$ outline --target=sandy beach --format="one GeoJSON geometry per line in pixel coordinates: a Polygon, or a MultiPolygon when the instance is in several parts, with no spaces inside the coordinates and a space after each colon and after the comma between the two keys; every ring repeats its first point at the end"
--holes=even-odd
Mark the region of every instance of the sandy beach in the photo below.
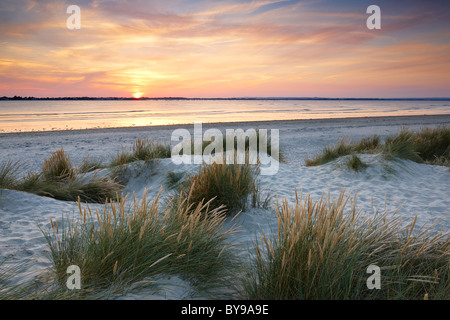
{"type": "MultiPolygon", "coordinates": [[[[242,0],[217,1],[205,0],[147,1],[127,0],[63,1],[14,0],[0,3],[0,300],[116,300],[150,300],[144,314],[173,316],[265,315],[288,318],[303,310],[305,301],[316,311],[335,311],[336,305],[317,305],[318,301],[450,300],[450,1],[362,1],[242,0]]],[[[36,308],[19,308],[13,303],[13,314],[36,308]]]]}
{"type": "MultiPolygon", "coordinates": [[[[341,188],[358,195],[357,207],[369,214],[386,209],[392,212],[399,208],[399,215],[411,220],[417,215],[417,224],[436,222],[436,229],[450,230],[450,200],[448,196],[450,181],[450,172],[447,167],[417,163],[407,160],[391,161],[388,171],[379,154],[365,154],[360,157],[370,166],[362,172],[353,172],[341,166],[342,158],[317,167],[305,167],[305,158],[314,156],[327,145],[334,144],[340,137],[357,140],[375,134],[382,138],[398,132],[403,126],[412,129],[442,125],[450,125],[450,115],[440,116],[391,117],[255,122],[204,124],[204,129],[217,128],[223,131],[228,128],[280,129],[280,148],[286,160],[280,164],[278,173],[273,176],[259,176],[262,195],[270,194],[273,198],[270,209],[251,208],[241,214],[234,222],[240,226],[240,232],[232,235],[231,239],[243,260],[248,259],[255,240],[263,230],[268,236],[276,227],[276,217],[274,209],[276,199],[295,200],[295,189],[311,195],[315,200],[328,191],[334,197],[338,195],[341,188]]],[[[9,256],[8,263],[23,265],[25,270],[14,279],[18,282],[47,271],[52,265],[48,255],[48,246],[40,229],[50,228],[50,217],[58,219],[65,215],[73,215],[77,210],[75,202],[57,200],[18,191],[2,189],[0,193],[0,261],[9,256]]],[[[129,146],[138,138],[147,138],[169,144],[171,134],[175,128],[193,129],[192,125],[179,126],[166,126],[29,133],[0,134],[1,159],[27,162],[26,170],[40,169],[43,159],[62,147],[76,165],[87,152],[97,159],[110,159],[124,146],[129,146]]],[[[198,165],[176,165],[169,159],[162,159],[154,166],[141,168],[139,173],[132,175],[124,190],[125,193],[135,193],[139,199],[150,188],[148,198],[155,196],[164,182],[167,171],[196,173],[198,165]]],[[[190,299],[203,297],[192,291],[188,283],[175,277],[162,280],[165,284],[158,293],[138,292],[121,297],[128,299],[190,299]]],[[[163,195],[169,191],[163,189],[163,195]]]]}

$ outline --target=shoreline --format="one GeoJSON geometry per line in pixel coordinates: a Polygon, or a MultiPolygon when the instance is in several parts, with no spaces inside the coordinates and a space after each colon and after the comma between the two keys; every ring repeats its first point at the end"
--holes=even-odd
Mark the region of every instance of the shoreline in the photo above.
{"type": "MultiPolygon", "coordinates": [[[[427,118],[431,120],[434,118],[447,118],[449,119],[441,121],[450,123],[450,113],[446,114],[426,115],[411,115],[375,116],[363,116],[336,118],[321,118],[278,120],[269,120],[235,121],[231,122],[227,121],[221,122],[203,122],[202,125],[210,127],[217,126],[223,127],[225,125],[230,125],[230,126],[255,124],[259,125],[264,124],[272,124],[276,123],[280,125],[297,123],[330,122],[357,121],[373,119],[375,121],[385,119],[390,120],[394,119],[401,120],[411,120],[427,118]]],[[[136,131],[157,130],[181,127],[193,126],[195,124],[193,123],[168,124],[162,125],[110,127],[77,129],[61,129],[53,130],[31,131],[9,132],[0,132],[0,137],[8,135],[41,134],[47,134],[52,133],[56,134],[67,133],[84,133],[93,132],[98,133],[102,131],[125,131],[123,132],[136,131]]]]}
{"type": "MultiPolygon", "coordinates": [[[[324,146],[334,144],[340,139],[345,138],[357,140],[375,134],[384,140],[389,134],[394,134],[403,128],[418,129],[422,127],[443,125],[450,126],[450,114],[443,116],[439,115],[427,116],[403,116],[334,118],[290,120],[255,121],[202,123],[202,133],[209,129],[218,129],[223,132],[227,129],[279,129],[280,146],[287,161],[297,165],[304,165],[304,159],[308,158],[321,151],[324,146]]],[[[194,130],[194,124],[175,124],[169,125],[130,127],[104,128],[6,133],[0,133],[1,148],[1,160],[26,161],[28,169],[37,169],[41,167],[43,159],[47,158],[53,151],[62,148],[69,154],[74,163],[80,163],[84,155],[89,154],[95,158],[114,157],[123,147],[130,146],[139,138],[149,139],[156,142],[170,143],[173,131],[179,128],[186,129],[192,134],[194,130]]]]}

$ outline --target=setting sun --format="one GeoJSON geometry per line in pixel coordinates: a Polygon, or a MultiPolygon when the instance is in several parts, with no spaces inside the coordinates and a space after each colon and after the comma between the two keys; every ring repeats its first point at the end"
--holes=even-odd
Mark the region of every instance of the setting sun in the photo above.
{"type": "Polygon", "coordinates": [[[133,93],[133,98],[138,99],[140,99],[143,95],[143,93],[141,92],[137,92],[133,93]]]}

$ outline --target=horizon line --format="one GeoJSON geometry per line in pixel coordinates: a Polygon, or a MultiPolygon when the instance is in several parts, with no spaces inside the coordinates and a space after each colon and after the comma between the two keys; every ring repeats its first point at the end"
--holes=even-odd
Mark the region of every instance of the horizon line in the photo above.
{"type": "Polygon", "coordinates": [[[162,97],[142,97],[138,98],[132,97],[103,97],[81,96],[77,96],[69,97],[65,96],[57,97],[50,97],[18,96],[16,95],[11,97],[5,96],[0,97],[0,101],[3,100],[450,100],[450,97],[416,97],[408,98],[404,97],[388,98],[383,98],[367,97],[363,98],[359,97],[285,97],[281,96],[267,97],[259,97],[255,96],[247,97],[207,97],[209,98],[201,97],[178,97],[174,96],[162,97]]]}

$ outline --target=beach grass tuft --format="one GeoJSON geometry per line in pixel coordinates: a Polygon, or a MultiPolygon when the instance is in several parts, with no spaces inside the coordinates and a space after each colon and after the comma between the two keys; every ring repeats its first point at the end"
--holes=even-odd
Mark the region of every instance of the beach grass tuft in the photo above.
{"type": "Polygon", "coordinates": [[[359,156],[358,156],[354,154],[350,156],[345,160],[345,164],[348,169],[353,171],[358,172],[368,167],[368,164],[362,161],[359,156]]]}
{"type": "MultiPolygon", "coordinates": [[[[438,126],[434,128],[424,127],[415,132],[404,127],[398,135],[391,136],[386,139],[386,144],[394,144],[397,142],[408,146],[403,147],[412,150],[419,158],[413,156],[416,160],[412,161],[421,162],[426,162],[431,164],[442,163],[444,159],[448,161],[450,160],[450,127],[443,125],[445,126],[438,126]]],[[[412,151],[408,150],[407,154],[412,151]]]]}
{"type": "Polygon", "coordinates": [[[353,148],[355,152],[361,153],[366,152],[373,152],[377,150],[381,143],[381,140],[379,136],[375,134],[369,137],[365,137],[360,140],[353,148]]]}
{"type": "Polygon", "coordinates": [[[171,158],[171,152],[170,145],[163,144],[152,141],[148,139],[142,139],[138,138],[134,143],[132,147],[132,151],[135,159],[139,160],[148,161],[153,159],[162,158],[171,158]]]}
{"type": "Polygon", "coordinates": [[[230,221],[226,218],[228,212],[225,206],[215,207],[211,205],[212,200],[195,203],[190,198],[193,192],[189,192],[187,197],[179,194],[172,196],[165,209],[165,223],[167,227],[177,237],[171,238],[172,246],[177,247],[175,254],[178,262],[174,264],[180,274],[191,281],[195,286],[204,289],[209,287],[232,288],[235,283],[235,273],[240,271],[241,263],[234,253],[233,246],[226,241],[230,235],[239,232],[239,227],[234,225],[225,228],[224,224],[230,221]]]}
{"type": "Polygon", "coordinates": [[[211,208],[217,208],[225,206],[229,214],[233,214],[240,210],[246,210],[251,197],[256,198],[259,191],[257,184],[257,178],[260,172],[259,168],[259,164],[250,164],[248,157],[248,153],[246,153],[246,159],[244,163],[238,163],[234,154],[235,160],[223,158],[223,163],[214,162],[210,164],[203,163],[200,167],[198,173],[194,175],[187,175],[178,186],[177,194],[183,198],[189,198],[190,203],[195,205],[205,201],[210,201],[211,208]]]}
{"type": "MultiPolygon", "coordinates": [[[[252,138],[256,145],[256,154],[264,153],[275,158],[278,162],[286,163],[286,157],[278,145],[276,153],[273,149],[271,136],[267,132],[257,129],[253,132],[249,132],[242,141],[239,141],[237,134],[229,137],[233,139],[229,149],[227,145],[227,135],[221,136],[221,140],[217,141],[202,141],[201,149],[201,153],[204,154],[206,148],[211,146],[212,144],[220,146],[220,150],[214,150],[213,153],[222,153],[228,151],[232,152],[241,149],[240,151],[246,151],[248,152],[251,148],[251,144],[252,138]],[[261,149],[261,146],[264,146],[265,151],[261,149]]],[[[194,146],[194,141],[191,141],[190,146],[192,156],[193,155],[197,155],[194,146]]],[[[219,139],[217,136],[215,139],[219,139]]]]}
{"type": "Polygon", "coordinates": [[[170,158],[171,156],[171,150],[170,145],[161,143],[155,142],[149,139],[145,139],[137,138],[128,151],[123,145],[121,150],[110,163],[109,167],[114,167],[118,166],[123,165],[137,161],[151,161],[155,159],[170,158]]]}
{"type": "Polygon", "coordinates": [[[402,129],[399,133],[387,137],[383,146],[382,147],[383,153],[385,158],[390,159],[396,158],[405,159],[420,163],[424,161],[415,150],[414,146],[411,140],[412,134],[413,133],[406,129],[402,129]]]}
{"type": "Polygon", "coordinates": [[[172,190],[178,186],[185,174],[185,172],[178,172],[168,171],[166,174],[165,180],[164,183],[167,189],[172,190]]]}
{"type": "Polygon", "coordinates": [[[450,239],[448,233],[438,232],[424,226],[415,231],[416,219],[408,224],[403,220],[386,212],[373,215],[363,215],[361,210],[356,210],[356,195],[353,202],[342,190],[336,200],[324,197],[315,201],[308,195],[304,199],[296,194],[296,202],[292,207],[286,199],[277,207],[278,231],[271,237],[267,237],[264,232],[255,244],[256,253],[252,270],[243,281],[246,299],[272,299],[295,300],[300,299],[325,300],[394,299],[422,299],[426,293],[430,299],[450,299],[450,239]],[[381,289],[370,290],[367,285],[368,276],[372,275],[366,272],[370,264],[381,268],[381,289]]]}
{"type": "Polygon", "coordinates": [[[29,172],[17,186],[17,190],[33,193],[39,195],[67,201],[76,201],[79,197],[84,201],[95,203],[102,203],[107,199],[115,196],[116,193],[121,191],[123,186],[115,181],[115,180],[108,177],[101,177],[94,175],[90,177],[79,175],[59,181],[51,180],[47,180],[41,173],[29,172]]]}
{"type": "Polygon", "coordinates": [[[405,159],[420,163],[425,163],[439,165],[450,165],[450,127],[444,125],[433,128],[424,127],[416,131],[411,130],[407,128],[403,128],[397,133],[386,137],[385,141],[381,142],[380,137],[375,135],[361,139],[359,142],[346,142],[344,137],[333,146],[327,146],[318,154],[311,159],[305,159],[306,166],[315,166],[324,164],[334,160],[340,157],[349,155],[353,153],[382,153],[384,158],[389,160],[400,159],[405,159]]]}
{"type": "Polygon", "coordinates": [[[41,172],[36,172],[28,171],[21,179],[17,179],[11,189],[28,192],[61,200],[72,201],[77,201],[79,197],[84,201],[99,203],[104,203],[105,199],[115,197],[116,193],[120,192],[123,186],[117,182],[115,178],[110,178],[106,176],[99,176],[95,173],[89,175],[77,172],[67,154],[61,149],[52,153],[50,157],[44,160],[41,172]]]}
{"type": "Polygon", "coordinates": [[[73,178],[75,175],[75,170],[69,157],[62,148],[52,153],[50,157],[44,160],[42,167],[42,172],[43,178],[47,181],[59,181],[73,178]]]}
{"type": "Polygon", "coordinates": [[[51,220],[52,230],[43,233],[48,242],[55,271],[61,286],[64,286],[67,277],[66,270],[69,265],[76,265],[80,267],[84,288],[94,288],[98,290],[110,287],[123,288],[133,283],[146,279],[150,281],[151,287],[157,275],[178,275],[190,281],[198,288],[206,288],[217,285],[237,267],[230,248],[226,243],[226,238],[237,229],[222,230],[225,217],[223,208],[210,209],[209,204],[201,203],[194,208],[185,205],[190,199],[174,198],[170,201],[180,202],[176,206],[170,205],[161,210],[158,203],[159,195],[152,201],[147,201],[145,194],[140,202],[134,197],[131,205],[127,206],[127,197],[119,197],[114,201],[106,202],[103,210],[95,208],[94,210],[78,201],[79,219],[65,220],[61,223],[51,220]]]}
{"type": "Polygon", "coordinates": [[[18,264],[8,264],[8,257],[0,261],[0,300],[15,300],[23,296],[23,292],[20,285],[14,285],[11,283],[14,276],[22,271],[23,266],[18,264]]]}
{"type": "Polygon", "coordinates": [[[352,153],[353,149],[352,144],[346,142],[346,138],[341,138],[335,145],[327,146],[325,147],[320,155],[318,155],[311,159],[305,159],[306,166],[315,166],[324,164],[332,161],[340,157],[348,155],[352,153]]]}
{"type": "Polygon", "coordinates": [[[17,173],[20,169],[22,165],[19,161],[13,162],[15,161],[9,160],[7,161],[2,161],[0,164],[0,188],[9,189],[14,189],[17,184],[18,179],[17,177],[17,173]]]}
{"type": "Polygon", "coordinates": [[[77,169],[77,172],[82,173],[86,173],[100,169],[102,169],[106,167],[100,159],[96,159],[91,156],[89,153],[85,154],[79,165],[77,169]]]}

